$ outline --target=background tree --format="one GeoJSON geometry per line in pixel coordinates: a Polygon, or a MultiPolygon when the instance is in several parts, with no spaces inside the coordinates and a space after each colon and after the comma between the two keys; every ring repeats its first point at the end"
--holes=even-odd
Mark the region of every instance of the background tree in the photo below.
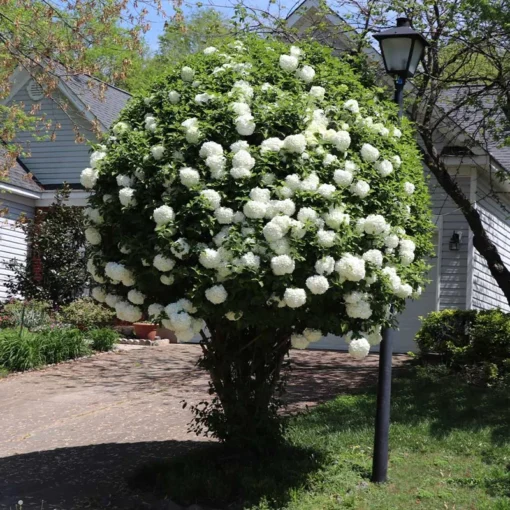
{"type": "Polygon", "coordinates": [[[150,52],[146,44],[141,43],[140,50],[135,53],[127,48],[124,52],[113,50],[101,43],[92,47],[88,54],[92,62],[104,61],[105,65],[101,67],[100,77],[109,83],[119,86],[133,93],[147,92],[160,75],[168,71],[169,67],[177,65],[190,54],[198,52],[209,46],[217,43],[232,34],[234,26],[229,19],[216,10],[203,8],[195,10],[184,18],[175,15],[165,23],[164,31],[159,37],[158,51],[150,52]],[[129,69],[125,70],[123,62],[127,57],[130,63],[129,69]]]}
{"type": "Polygon", "coordinates": [[[26,236],[30,249],[26,264],[14,259],[6,264],[7,269],[13,272],[14,276],[6,282],[6,287],[13,296],[21,295],[24,299],[50,301],[54,307],[62,306],[81,296],[89,277],[86,269],[85,242],[85,219],[82,207],[69,206],[65,203],[69,196],[70,191],[68,187],[56,191],[55,202],[46,210],[37,210],[35,219],[20,218],[18,223],[26,236]]]}
{"type": "Polygon", "coordinates": [[[204,8],[195,10],[183,19],[173,18],[165,23],[164,33],[159,37],[159,47],[156,58],[165,66],[177,65],[188,55],[202,51],[206,47],[221,43],[224,39],[233,34],[235,27],[229,19],[218,11],[210,8],[204,8]]]}

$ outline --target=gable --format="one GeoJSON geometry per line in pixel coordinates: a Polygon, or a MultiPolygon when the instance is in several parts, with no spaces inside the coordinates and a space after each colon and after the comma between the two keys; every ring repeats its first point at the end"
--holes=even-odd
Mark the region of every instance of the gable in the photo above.
{"type": "Polygon", "coordinates": [[[42,126],[35,132],[18,132],[15,141],[21,145],[25,154],[19,158],[43,186],[59,185],[66,181],[72,184],[79,184],[81,171],[89,165],[89,157],[90,149],[87,141],[93,142],[97,141],[91,122],[58,90],[53,93],[54,99],[45,97],[39,100],[31,99],[39,97],[32,95],[29,81],[17,89],[10,102],[23,102],[25,111],[29,113],[34,107],[39,108],[37,114],[50,121],[52,125],[48,131],[42,126]],[[68,105],[65,112],[58,103],[68,105]],[[44,137],[44,139],[37,139],[34,134],[38,137],[44,137]],[[82,139],[78,139],[78,132],[82,139]]]}

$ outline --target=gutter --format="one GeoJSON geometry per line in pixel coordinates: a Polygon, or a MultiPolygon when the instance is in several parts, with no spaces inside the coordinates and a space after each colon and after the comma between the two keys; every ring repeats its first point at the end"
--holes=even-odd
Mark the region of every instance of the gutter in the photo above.
{"type": "MultiPolygon", "coordinates": [[[[54,203],[55,199],[55,190],[42,190],[39,192],[27,190],[8,184],[0,183],[0,198],[2,190],[10,194],[33,200],[35,207],[48,207],[54,203]]],[[[88,199],[90,195],[90,192],[82,190],[71,190],[69,199],[65,204],[72,206],[84,207],[87,206],[88,199]]]]}

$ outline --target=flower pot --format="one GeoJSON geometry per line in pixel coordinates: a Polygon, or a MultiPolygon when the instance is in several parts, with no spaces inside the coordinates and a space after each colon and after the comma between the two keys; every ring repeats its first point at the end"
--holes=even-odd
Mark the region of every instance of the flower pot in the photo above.
{"type": "Polygon", "coordinates": [[[157,327],[155,324],[145,323],[134,323],[133,325],[135,334],[137,338],[141,339],[145,339],[154,340],[156,335],[157,327]]]}
{"type": "Polygon", "coordinates": [[[172,344],[177,343],[177,339],[174,332],[166,328],[160,327],[157,330],[157,336],[158,336],[162,339],[168,339],[170,344],[172,344]]]}

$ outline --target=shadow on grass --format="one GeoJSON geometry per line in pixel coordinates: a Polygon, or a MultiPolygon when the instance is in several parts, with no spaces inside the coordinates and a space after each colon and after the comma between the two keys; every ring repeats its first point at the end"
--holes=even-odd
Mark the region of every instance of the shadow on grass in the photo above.
{"type": "MultiPolygon", "coordinates": [[[[510,391],[506,388],[490,388],[466,384],[460,375],[451,374],[441,367],[430,368],[412,367],[399,370],[398,376],[394,378],[392,388],[391,419],[392,424],[417,425],[426,421],[429,425],[429,435],[435,438],[444,438],[455,430],[478,432],[489,428],[492,444],[499,445],[510,442],[510,391]]],[[[329,403],[299,418],[305,422],[309,420],[329,430],[336,430],[372,428],[375,417],[375,408],[376,400],[375,387],[365,392],[354,392],[352,398],[346,397],[329,403]]]]}
{"type": "Polygon", "coordinates": [[[299,447],[283,447],[264,458],[249,457],[245,453],[237,454],[229,453],[222,445],[214,444],[207,448],[173,460],[157,462],[140,468],[130,479],[131,489],[153,492],[161,497],[168,495],[182,505],[189,505],[195,503],[232,510],[265,503],[271,508],[284,508],[288,502],[293,490],[306,490],[307,482],[312,474],[319,470],[324,461],[322,453],[310,449],[299,447]]]}

